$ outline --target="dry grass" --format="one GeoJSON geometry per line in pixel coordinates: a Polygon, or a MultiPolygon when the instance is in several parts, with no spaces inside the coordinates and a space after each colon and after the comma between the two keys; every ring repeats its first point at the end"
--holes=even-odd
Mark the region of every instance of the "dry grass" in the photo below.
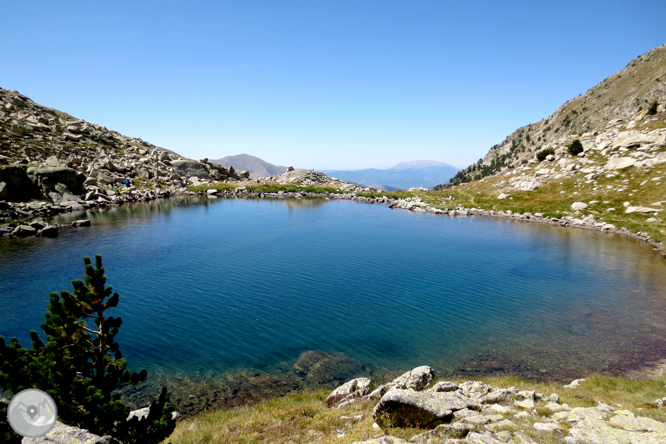
{"type": "Polygon", "coordinates": [[[368,403],[360,403],[352,407],[341,409],[331,409],[324,406],[323,401],[328,394],[325,390],[315,392],[297,392],[252,406],[201,414],[192,419],[179,423],[174,433],[166,442],[176,444],[208,444],[273,443],[277,444],[318,442],[323,444],[334,443],[338,444],[364,440],[383,435],[380,430],[372,427],[372,406],[368,403]],[[354,418],[361,414],[361,419],[354,418]]]}
{"type": "MultiPolygon", "coordinates": [[[[360,402],[347,408],[335,409],[325,407],[323,401],[329,392],[320,390],[313,392],[296,392],[251,406],[205,413],[179,423],[174,433],[166,442],[174,444],[263,444],[298,444],[303,443],[346,444],[383,436],[385,432],[373,426],[372,411],[375,403],[360,402]]],[[[548,395],[555,393],[560,395],[562,402],[574,407],[590,407],[602,402],[620,409],[630,410],[639,415],[648,416],[661,421],[666,421],[666,410],[654,408],[651,403],[655,400],[666,396],[666,377],[662,376],[650,380],[636,381],[627,378],[592,375],[578,387],[569,389],[555,383],[539,383],[512,376],[483,378],[484,382],[492,386],[505,388],[514,386],[524,390],[532,390],[548,395]]],[[[511,415],[506,416],[516,424],[510,431],[522,430],[540,443],[561,443],[561,433],[533,433],[532,423],[545,420],[550,414],[544,409],[537,408],[537,416],[518,420],[511,415]]],[[[408,440],[424,430],[405,428],[387,429],[387,434],[408,440]]]]}
{"type": "MultiPolygon", "coordinates": [[[[666,205],[655,205],[656,203],[666,201],[666,165],[662,164],[649,169],[632,167],[616,172],[616,177],[599,176],[593,180],[586,180],[583,174],[550,181],[532,191],[504,190],[510,196],[505,199],[497,199],[502,190],[498,183],[507,178],[502,176],[491,176],[482,180],[457,186],[450,189],[419,194],[423,200],[438,208],[453,209],[459,206],[488,210],[505,211],[510,210],[515,213],[541,213],[547,216],[559,218],[567,215],[582,218],[592,214],[598,221],[611,223],[618,227],[625,227],[635,232],[645,232],[658,241],[666,241],[666,205]],[[658,222],[646,222],[654,215],[635,213],[625,214],[624,202],[629,202],[631,206],[644,206],[663,210],[656,218],[658,222]],[[571,204],[577,201],[592,203],[587,209],[581,212],[576,212],[571,209],[571,204]]],[[[601,161],[599,154],[590,156],[591,160],[601,161]]],[[[529,176],[539,167],[535,166],[524,175],[529,176]]]]}

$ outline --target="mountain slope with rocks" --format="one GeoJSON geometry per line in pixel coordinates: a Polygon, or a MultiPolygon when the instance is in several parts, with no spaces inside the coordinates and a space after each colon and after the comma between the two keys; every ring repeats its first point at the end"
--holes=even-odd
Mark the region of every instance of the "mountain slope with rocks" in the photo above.
{"type": "Polygon", "coordinates": [[[492,147],[483,159],[465,169],[451,179],[449,186],[471,181],[534,161],[537,152],[553,149],[556,154],[562,154],[575,139],[580,139],[586,148],[602,150],[622,133],[648,134],[645,144],[657,137],[653,131],[666,128],[664,117],[666,98],[666,45],[662,45],[633,60],[621,71],[607,78],[583,94],[565,103],[550,116],[540,121],[517,129],[502,142],[492,147]]]}
{"type": "MultiPolygon", "coordinates": [[[[51,216],[58,213],[140,200],[147,200],[188,192],[186,185],[197,185],[202,181],[240,180],[235,171],[203,161],[191,160],[138,138],[128,137],[102,126],[81,120],[61,111],[38,104],[20,93],[0,88],[0,223],[40,216],[51,216]],[[125,185],[127,179],[131,179],[131,188],[125,185]]],[[[5,225],[0,234],[18,230],[17,235],[34,234],[34,228],[9,226],[5,225]]]]}

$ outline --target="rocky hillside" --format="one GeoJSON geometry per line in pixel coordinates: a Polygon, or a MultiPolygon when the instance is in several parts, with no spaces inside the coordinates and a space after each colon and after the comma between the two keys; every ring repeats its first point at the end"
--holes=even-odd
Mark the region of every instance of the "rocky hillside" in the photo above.
{"type": "Polygon", "coordinates": [[[113,130],[75,118],[66,113],[40,105],[18,92],[0,88],[0,222],[40,215],[47,216],[61,212],[166,196],[187,191],[186,186],[209,180],[238,180],[247,174],[238,175],[233,169],[211,164],[205,160],[199,161],[191,160],[137,138],[124,136],[113,130]],[[126,179],[132,179],[131,193],[124,183],[126,179]]]}
{"type": "Polygon", "coordinates": [[[587,149],[596,149],[621,134],[630,131],[643,135],[650,134],[655,130],[666,128],[666,44],[633,60],[621,71],[609,77],[583,94],[565,103],[546,119],[520,128],[514,132],[501,143],[491,148],[484,158],[462,171],[450,180],[449,186],[471,181],[532,161],[540,151],[552,150],[556,153],[564,153],[575,139],[580,139],[587,149]]]}

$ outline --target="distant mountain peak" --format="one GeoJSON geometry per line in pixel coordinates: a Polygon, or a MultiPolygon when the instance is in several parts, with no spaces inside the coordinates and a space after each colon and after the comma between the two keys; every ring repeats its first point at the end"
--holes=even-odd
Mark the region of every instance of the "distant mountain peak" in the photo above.
{"type": "Polygon", "coordinates": [[[269,163],[255,156],[244,154],[238,154],[240,155],[228,156],[218,159],[210,160],[211,163],[215,163],[227,167],[233,166],[236,171],[248,170],[252,178],[274,176],[282,174],[287,170],[287,166],[277,166],[269,163]]]}
{"type": "Polygon", "coordinates": [[[416,160],[414,161],[402,162],[389,169],[398,171],[408,169],[419,169],[431,167],[451,167],[455,168],[454,166],[447,163],[431,160],[416,160]]]}
{"type": "Polygon", "coordinates": [[[460,169],[447,163],[430,160],[420,160],[400,163],[392,168],[386,169],[368,169],[351,171],[345,170],[323,170],[324,173],[342,180],[367,186],[376,186],[380,185],[392,189],[407,189],[413,187],[432,187],[438,183],[442,183],[442,179],[447,180],[457,173],[460,169]]]}

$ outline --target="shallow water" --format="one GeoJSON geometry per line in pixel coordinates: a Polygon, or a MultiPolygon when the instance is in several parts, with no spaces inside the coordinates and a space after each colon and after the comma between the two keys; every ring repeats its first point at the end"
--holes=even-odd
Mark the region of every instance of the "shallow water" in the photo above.
{"type": "Polygon", "coordinates": [[[83,278],[83,257],[102,253],[108,281],[122,298],[115,312],[124,322],[117,340],[132,369],[144,368],[160,374],[219,375],[245,368],[271,372],[289,367],[304,350],[343,352],[372,370],[399,371],[426,364],[445,374],[475,375],[480,373],[513,372],[529,377],[564,380],[595,371],[618,373],[666,355],[662,342],[666,332],[666,262],[646,245],[623,237],[579,230],[481,218],[456,218],[389,210],[386,206],[322,200],[241,200],[184,198],[118,207],[99,212],[61,216],[59,221],[89,216],[93,226],[70,230],[53,239],[13,239],[0,241],[0,336],[16,336],[28,346],[28,331],[43,323],[49,292],[72,288],[70,280],[83,278]]]}

